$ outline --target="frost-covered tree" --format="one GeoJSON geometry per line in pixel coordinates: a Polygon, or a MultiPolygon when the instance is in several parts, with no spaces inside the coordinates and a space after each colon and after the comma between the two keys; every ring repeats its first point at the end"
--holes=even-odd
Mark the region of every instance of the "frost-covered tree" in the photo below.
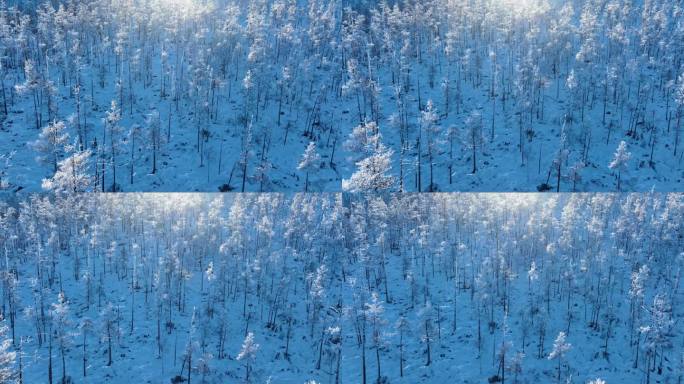
{"type": "Polygon", "coordinates": [[[434,323],[434,308],[428,300],[418,313],[420,320],[418,326],[422,341],[425,345],[425,366],[430,366],[432,363],[432,356],[433,340],[435,336],[434,323]]]}
{"type": "Polygon", "coordinates": [[[91,163],[90,165],[91,151],[87,149],[82,151],[75,151],[63,160],[58,163],[58,168],[54,175],[48,179],[43,179],[42,188],[47,191],[50,191],[57,194],[62,193],[76,193],[92,191],[93,185],[93,179],[90,172],[91,163]]]}
{"type": "Polygon", "coordinates": [[[240,156],[237,164],[241,171],[241,176],[242,180],[241,185],[241,192],[245,192],[247,177],[248,177],[249,159],[253,156],[252,149],[252,140],[253,128],[252,123],[248,123],[243,131],[241,141],[241,147],[240,156]]]}
{"type": "Polygon", "coordinates": [[[382,192],[394,189],[395,177],[389,174],[391,170],[391,162],[393,151],[387,148],[380,142],[378,137],[377,141],[370,155],[356,163],[357,169],[349,179],[342,180],[342,190],[352,192],[382,192]]]}
{"type": "Polygon", "coordinates": [[[648,325],[642,326],[641,331],[645,336],[644,345],[646,349],[646,382],[650,383],[650,372],[658,367],[658,371],[662,373],[662,364],[665,350],[671,347],[670,333],[674,322],[672,319],[672,309],[671,304],[666,295],[662,293],[655,294],[651,306],[647,309],[650,319],[648,325]]]}
{"type": "Polygon", "coordinates": [[[133,184],[134,180],[135,170],[135,165],[139,155],[138,147],[140,144],[142,133],[142,129],[139,125],[135,124],[130,127],[130,128],[126,137],[126,141],[130,144],[130,148],[129,152],[130,154],[128,168],[129,166],[129,184],[133,184]]]}
{"type": "Polygon", "coordinates": [[[212,374],[211,365],[214,355],[209,352],[205,352],[197,358],[196,367],[197,372],[201,375],[202,379],[201,382],[206,383],[207,374],[208,375],[212,374]]]}
{"type": "MultiPolygon", "coordinates": [[[[644,303],[645,287],[650,271],[649,267],[647,265],[643,265],[636,271],[632,272],[631,279],[631,284],[629,292],[630,302],[630,321],[632,329],[632,332],[636,329],[640,319],[641,309],[644,303]]],[[[633,337],[633,333],[630,335],[630,341],[633,337]]],[[[637,342],[637,351],[640,345],[637,342]]]]}
{"type": "Polygon", "coordinates": [[[585,162],[579,161],[569,167],[566,177],[568,181],[572,183],[572,192],[576,192],[577,184],[582,181],[582,177],[581,172],[586,166],[585,162]]]}
{"type": "Polygon", "coordinates": [[[250,376],[252,372],[252,367],[256,359],[256,355],[260,345],[255,342],[253,333],[249,332],[245,337],[240,351],[236,357],[237,361],[243,361],[245,365],[245,381],[250,383],[250,376]]]}
{"type": "Polygon", "coordinates": [[[161,131],[161,118],[159,112],[153,112],[147,115],[145,128],[147,129],[148,141],[148,146],[152,151],[152,168],[150,172],[152,174],[157,174],[157,165],[161,147],[164,141],[164,137],[161,131]]]}
{"type": "Polygon", "coordinates": [[[514,377],[513,382],[517,384],[519,375],[521,375],[523,371],[523,361],[525,357],[524,351],[517,352],[509,359],[507,367],[508,370],[513,373],[514,377]]]}
{"type": "Polygon", "coordinates": [[[12,158],[17,151],[13,151],[5,154],[0,154],[0,190],[6,189],[9,187],[10,183],[8,179],[8,171],[10,168],[12,163],[11,162],[12,158]]]}
{"type": "Polygon", "coordinates": [[[547,176],[547,186],[551,177],[552,169],[556,174],[556,192],[560,192],[560,184],[562,176],[562,168],[563,164],[567,162],[567,160],[569,153],[567,142],[567,137],[565,125],[561,131],[559,147],[553,159],[551,167],[547,176]]]}
{"type": "Polygon", "coordinates": [[[42,124],[42,96],[41,92],[43,85],[43,80],[40,74],[36,68],[33,60],[27,59],[24,63],[24,83],[15,86],[17,93],[21,95],[26,94],[31,94],[33,103],[34,116],[36,129],[39,129],[42,124]]]}
{"type": "Polygon", "coordinates": [[[112,303],[107,303],[100,313],[100,329],[101,339],[107,343],[107,366],[111,366],[113,362],[112,355],[112,347],[114,340],[118,338],[120,334],[120,329],[118,326],[118,313],[112,303]]]}
{"type": "Polygon", "coordinates": [[[12,340],[6,336],[8,328],[4,323],[4,319],[0,315],[0,382],[7,383],[11,383],[16,382],[15,360],[17,353],[12,350],[12,340]]]}
{"type": "Polygon", "coordinates": [[[87,377],[88,355],[88,336],[93,334],[95,325],[92,319],[86,317],[81,319],[79,326],[82,336],[82,349],[83,355],[82,359],[83,363],[82,368],[83,377],[87,377]]]}
{"type": "Polygon", "coordinates": [[[684,116],[684,72],[678,78],[678,85],[675,91],[675,102],[677,106],[677,117],[675,129],[674,150],[674,156],[677,156],[678,149],[684,116]]]}
{"type": "Polygon", "coordinates": [[[191,383],[193,369],[193,357],[198,353],[200,345],[197,339],[198,322],[197,313],[195,309],[193,309],[192,317],[191,317],[189,329],[189,333],[185,348],[183,355],[183,363],[181,367],[181,372],[180,376],[182,377],[187,365],[187,379],[188,383],[191,383]]]}
{"type": "Polygon", "coordinates": [[[117,169],[117,157],[121,152],[121,138],[120,136],[123,130],[119,123],[121,119],[121,112],[115,100],[112,100],[110,108],[106,113],[106,117],[104,118],[106,137],[103,141],[103,146],[108,138],[109,148],[109,160],[112,173],[112,184],[110,190],[113,191],[118,191],[116,171],[117,169]]]}
{"type": "Polygon", "coordinates": [[[69,318],[70,314],[70,309],[64,293],[60,291],[57,302],[52,304],[51,313],[51,320],[53,324],[52,328],[54,329],[56,338],[60,352],[62,364],[62,381],[63,383],[67,382],[66,363],[66,348],[70,345],[71,337],[69,330],[71,323],[69,318]]]}
{"type": "Polygon", "coordinates": [[[477,172],[477,152],[482,149],[486,139],[484,135],[482,117],[480,113],[474,110],[468,117],[465,122],[465,128],[466,130],[463,138],[465,146],[470,150],[471,154],[470,154],[472,165],[472,172],[473,174],[477,172]]]}
{"type": "Polygon", "coordinates": [[[571,344],[566,341],[566,336],[565,332],[561,331],[558,335],[554,342],[553,348],[548,357],[549,360],[558,360],[557,379],[560,384],[561,381],[561,368],[564,358],[566,354],[571,348],[571,344]]]}
{"type": "Polygon", "coordinates": [[[373,347],[375,351],[376,357],[377,377],[376,382],[382,382],[380,350],[383,344],[382,340],[383,336],[381,330],[385,322],[383,316],[384,308],[376,291],[371,294],[371,301],[366,304],[366,316],[372,328],[372,337],[373,347]]]}
{"type": "Polygon", "coordinates": [[[344,147],[349,151],[353,153],[356,158],[362,158],[372,153],[379,143],[381,138],[378,125],[373,121],[360,124],[353,128],[347,139],[344,143],[344,147]]]}
{"type": "Polygon", "coordinates": [[[421,112],[420,125],[424,133],[427,137],[428,158],[430,173],[430,183],[428,189],[431,192],[435,190],[434,177],[433,178],[434,160],[439,148],[438,147],[440,140],[440,128],[437,123],[438,117],[432,100],[428,100],[425,110],[421,112]]]}
{"type": "Polygon", "coordinates": [[[625,141],[621,141],[616,151],[612,160],[609,165],[609,169],[617,171],[617,190],[620,191],[621,189],[621,179],[622,173],[626,171],[628,162],[631,157],[631,153],[627,149],[627,145],[625,141]]]}
{"type": "Polygon", "coordinates": [[[305,172],[305,192],[309,191],[308,190],[309,182],[309,173],[315,173],[320,167],[320,156],[317,151],[316,144],[315,142],[311,141],[308,145],[298,165],[298,169],[305,172]]]}
{"type": "Polygon", "coordinates": [[[65,151],[64,147],[67,145],[69,138],[64,122],[60,121],[53,121],[43,128],[37,140],[31,143],[31,147],[40,154],[37,160],[43,163],[51,164],[53,168],[53,172],[57,171],[59,162],[64,155],[65,151]]]}

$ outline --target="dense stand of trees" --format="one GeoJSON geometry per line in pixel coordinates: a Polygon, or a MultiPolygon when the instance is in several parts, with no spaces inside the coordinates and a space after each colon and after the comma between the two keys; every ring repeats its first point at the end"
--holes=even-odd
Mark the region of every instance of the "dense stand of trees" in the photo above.
{"type": "Polygon", "coordinates": [[[584,383],[599,377],[617,382],[676,382],[682,379],[682,288],[684,228],[684,198],[683,194],[463,195],[250,195],[67,195],[34,197],[0,203],[0,274],[1,278],[0,375],[4,382],[79,382],[83,376],[103,380],[230,382],[299,381],[380,383],[404,377],[411,382],[453,378],[455,366],[463,379],[512,382],[533,380],[584,383]]]}
{"type": "MultiPolygon", "coordinates": [[[[220,1],[188,0],[74,0],[49,2],[17,1],[0,3],[0,139],[20,130],[36,131],[30,137],[49,176],[58,170],[58,162],[69,156],[87,157],[95,190],[133,190],[156,187],[141,183],[139,175],[173,175],[173,167],[189,167],[211,189],[261,191],[291,189],[435,191],[465,189],[464,177],[503,163],[521,165],[522,189],[584,190],[590,181],[612,189],[610,178],[581,179],[582,172],[615,177],[615,188],[646,172],[666,183],[677,179],[669,170],[682,168],[681,135],[684,111],[684,30],[682,1],[581,0],[561,3],[544,0],[299,1],[291,0],[220,1]],[[343,143],[357,125],[374,124],[384,139],[384,146],[359,156],[345,152],[343,143]],[[639,155],[621,168],[609,167],[611,154],[622,141],[639,155]],[[304,173],[298,165],[310,142],[315,142],[322,161],[309,162],[304,173]],[[357,180],[391,173],[390,183],[341,183],[357,172],[357,180]]],[[[479,181],[496,187],[501,180],[479,181]]]]}

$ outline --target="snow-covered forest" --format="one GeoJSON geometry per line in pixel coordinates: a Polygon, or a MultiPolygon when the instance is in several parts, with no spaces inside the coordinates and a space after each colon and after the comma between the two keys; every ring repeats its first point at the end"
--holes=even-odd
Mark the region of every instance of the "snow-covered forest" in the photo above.
{"type": "Polygon", "coordinates": [[[101,382],[160,383],[437,383],[442,382],[489,383],[680,383],[684,375],[684,340],[681,278],[684,265],[684,194],[416,194],[373,196],[333,194],[98,194],[64,197],[32,195],[21,200],[6,198],[0,207],[0,253],[3,329],[0,344],[0,381],[31,383],[101,382]]]}
{"type": "Polygon", "coordinates": [[[77,190],[120,191],[545,191],[672,191],[684,188],[682,129],[684,113],[684,3],[680,0],[414,0],[396,1],[258,0],[75,0],[59,1],[3,0],[0,4],[0,187],[7,189],[36,191],[60,187],[50,179],[60,172],[80,175],[77,190]]]}

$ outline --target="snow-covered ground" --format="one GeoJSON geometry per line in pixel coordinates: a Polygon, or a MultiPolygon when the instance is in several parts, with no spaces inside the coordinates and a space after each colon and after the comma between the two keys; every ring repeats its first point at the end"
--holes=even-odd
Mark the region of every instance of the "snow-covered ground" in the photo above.
{"type": "MultiPolygon", "coordinates": [[[[191,383],[243,383],[249,360],[250,382],[261,383],[362,383],[363,353],[365,349],[367,383],[376,382],[378,369],[384,383],[479,383],[501,379],[500,361],[504,360],[506,383],[557,382],[558,360],[550,360],[558,333],[567,332],[568,351],[561,358],[560,382],[585,383],[600,377],[610,383],[676,383],[684,375],[681,287],[684,198],[681,194],[582,194],[564,195],[510,194],[448,194],[391,196],[240,194],[117,194],[60,199],[35,197],[20,204],[9,197],[0,209],[4,324],[9,327],[14,312],[15,331],[4,334],[15,342],[10,351],[22,350],[21,371],[25,383],[48,383],[49,343],[52,339],[53,382],[60,382],[62,374],[60,339],[63,343],[66,374],[73,382],[108,383],[166,383],[188,379],[186,352],[191,339],[191,383]],[[254,359],[238,359],[247,333],[254,334],[254,359]],[[83,319],[93,320],[86,335],[86,377],[83,373],[83,319]],[[112,363],[108,366],[107,320],[111,321],[112,363]]],[[[12,368],[19,370],[18,356],[12,368]]]]}
{"type": "MultiPolygon", "coordinates": [[[[676,191],[684,189],[683,147],[679,132],[684,111],[684,83],[680,80],[683,27],[680,5],[672,2],[574,2],[572,13],[561,7],[568,2],[506,1],[469,2],[435,1],[403,4],[398,8],[381,8],[377,2],[358,2],[358,14],[342,10],[342,4],[312,1],[219,1],[212,5],[198,0],[158,0],[150,1],[77,1],[59,11],[37,7],[29,2],[17,2],[30,21],[23,29],[17,12],[5,10],[3,78],[8,111],[0,128],[0,155],[13,154],[9,168],[0,160],[0,179],[11,190],[40,191],[42,180],[54,174],[53,164],[36,162],[37,152],[28,144],[38,139],[32,89],[20,94],[16,86],[26,85],[25,60],[33,60],[41,128],[52,119],[65,121],[71,144],[80,135],[93,152],[87,169],[92,189],[111,189],[114,178],[110,138],[103,121],[113,99],[122,111],[115,160],[119,191],[218,191],[222,186],[236,191],[304,191],[306,174],[297,168],[308,142],[316,141],[321,166],[309,175],[309,191],[342,191],[342,181],[353,174],[360,156],[344,144],[352,130],[363,121],[377,121],[384,144],[394,152],[389,173],[397,179],[391,190],[417,191],[420,154],[421,191],[535,191],[541,187],[557,189],[557,158],[561,158],[559,191],[615,191],[618,170],[609,168],[618,144],[624,140],[631,155],[620,174],[623,191],[676,191]],[[476,111],[481,115],[483,143],[476,143],[477,172],[472,173],[472,138],[466,119],[476,111]],[[153,175],[153,137],[147,120],[150,115],[159,117],[157,169],[153,175]],[[437,118],[434,131],[420,125],[428,100],[432,100],[437,118]],[[433,185],[430,189],[430,146],[432,150],[433,185]],[[80,107],[73,89],[80,84],[80,107]]],[[[67,157],[59,145],[58,158],[67,157]]]]}

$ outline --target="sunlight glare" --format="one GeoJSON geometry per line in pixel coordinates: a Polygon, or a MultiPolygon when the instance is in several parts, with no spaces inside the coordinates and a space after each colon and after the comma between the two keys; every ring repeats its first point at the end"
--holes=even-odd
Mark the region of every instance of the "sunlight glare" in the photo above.
{"type": "Polygon", "coordinates": [[[187,12],[193,12],[197,8],[198,4],[197,0],[154,0],[154,4],[156,5],[157,9],[161,10],[167,13],[176,14],[180,16],[187,16],[187,12]]]}
{"type": "Polygon", "coordinates": [[[548,3],[544,0],[496,0],[502,8],[515,14],[517,14],[523,17],[529,17],[542,12],[546,9],[548,9],[548,3]]]}

